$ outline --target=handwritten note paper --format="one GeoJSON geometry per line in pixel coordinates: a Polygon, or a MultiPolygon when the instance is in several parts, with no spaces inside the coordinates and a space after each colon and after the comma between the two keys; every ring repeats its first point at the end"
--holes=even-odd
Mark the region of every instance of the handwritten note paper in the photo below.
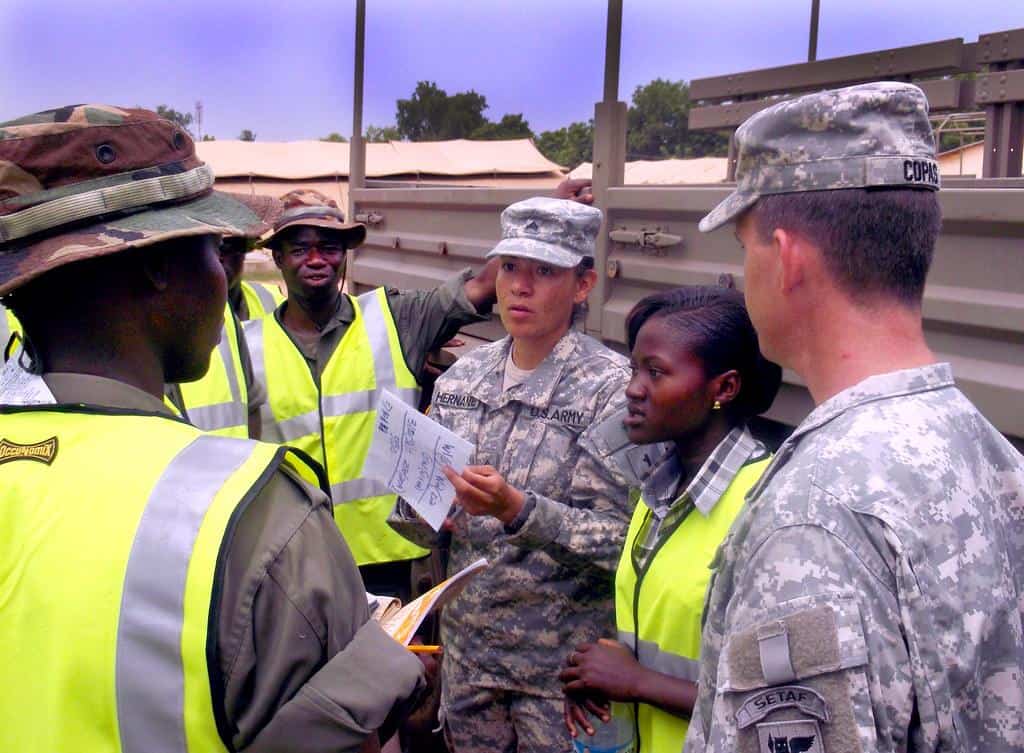
{"type": "Polygon", "coordinates": [[[439,530],[449,510],[454,497],[454,489],[442,473],[442,468],[447,465],[459,471],[468,464],[474,450],[473,445],[409,406],[391,392],[384,391],[378,405],[374,435],[363,470],[363,475],[383,482],[394,492],[404,498],[435,530],[439,530]]]}

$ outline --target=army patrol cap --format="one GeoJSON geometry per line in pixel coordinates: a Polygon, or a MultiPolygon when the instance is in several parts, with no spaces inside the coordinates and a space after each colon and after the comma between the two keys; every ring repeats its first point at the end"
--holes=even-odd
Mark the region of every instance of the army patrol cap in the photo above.
{"type": "Polygon", "coordinates": [[[541,197],[535,197],[509,205],[501,214],[502,240],[486,256],[490,258],[503,255],[531,259],[563,268],[576,268],[584,257],[594,258],[596,238],[602,221],[602,214],[599,209],[570,200],[541,197]]]}
{"type": "Polygon", "coordinates": [[[699,230],[709,232],[736,218],[762,196],[822,190],[880,187],[903,187],[939,190],[940,182],[926,97],[919,87],[901,82],[877,82],[816,93],[781,102],[751,116],[735,132],[737,152],[737,189],[700,221],[699,230]]]}
{"type": "Polygon", "coordinates": [[[262,236],[260,246],[272,246],[273,242],[285,229],[296,226],[320,227],[340,231],[345,235],[348,249],[354,248],[362,244],[366,237],[366,228],[364,224],[355,222],[346,222],[344,214],[335,201],[318,191],[311,189],[296,189],[281,196],[282,211],[272,223],[272,228],[262,236]]]}
{"type": "Polygon", "coordinates": [[[182,128],[150,111],[102,105],[73,105],[0,123],[0,295],[5,295],[48,271],[70,263],[154,244],[179,237],[213,234],[245,234],[260,223],[256,215],[240,202],[213,191],[214,172],[196,156],[193,141],[182,128]]]}

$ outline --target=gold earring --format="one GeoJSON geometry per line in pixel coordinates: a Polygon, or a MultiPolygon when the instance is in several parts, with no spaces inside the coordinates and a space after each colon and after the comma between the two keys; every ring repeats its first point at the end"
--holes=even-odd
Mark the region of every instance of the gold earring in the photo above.
{"type": "Polygon", "coordinates": [[[720,401],[716,400],[712,406],[712,410],[716,410],[716,411],[721,409],[721,405],[720,401]]]}

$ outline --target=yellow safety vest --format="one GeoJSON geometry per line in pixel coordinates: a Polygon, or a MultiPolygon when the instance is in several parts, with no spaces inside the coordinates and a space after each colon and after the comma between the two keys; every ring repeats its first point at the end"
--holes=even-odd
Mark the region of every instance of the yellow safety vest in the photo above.
{"type": "Polygon", "coordinates": [[[197,381],[179,384],[187,420],[202,430],[222,436],[248,438],[248,393],[239,349],[237,321],[229,305],[225,309],[225,323],[222,329],[219,345],[212,352],[209,370],[203,378],[197,381]]]}
{"type": "MultiPolygon", "coordinates": [[[[766,459],[745,465],[737,474],[721,498],[706,517],[696,510],[687,515],[674,530],[662,539],[638,574],[631,553],[638,537],[643,534],[651,511],[641,498],[636,505],[616,575],[616,617],[619,640],[632,649],[640,664],[659,672],[696,683],[698,679],[702,614],[712,558],[744,503],[745,495],[761,476],[770,460],[766,459]]],[[[689,725],[685,719],[642,702],[634,707],[638,737],[636,753],[679,753],[689,725]]]]}
{"type": "Polygon", "coordinates": [[[303,450],[323,465],[329,481],[335,519],[358,565],[407,560],[429,553],[395,533],[385,522],[396,500],[383,483],[363,477],[362,469],[371,442],[379,395],[386,388],[413,406],[418,405],[419,385],[404,360],[394,320],[383,287],[357,297],[349,296],[355,315],[318,381],[295,343],[274,315],[245,323],[245,332],[255,372],[265,385],[269,396],[264,409],[264,436],[303,450]]]}
{"type": "Polygon", "coordinates": [[[220,590],[216,564],[241,508],[272,470],[285,461],[311,481],[318,472],[286,449],[264,443],[207,435],[177,419],[142,413],[100,415],[81,406],[47,405],[30,407],[0,406],[0,571],[4,582],[0,623],[0,751],[164,753],[226,751],[215,719],[208,654],[211,604],[220,590]]]}
{"type": "Polygon", "coordinates": [[[272,313],[285,298],[285,297],[276,286],[262,283],[242,281],[241,286],[242,295],[248,311],[248,320],[259,318],[272,313]]]}
{"type": "Polygon", "coordinates": [[[0,317],[0,357],[0,362],[4,362],[12,356],[21,340],[21,327],[20,323],[12,312],[1,305],[0,310],[2,310],[4,315],[0,317]]]}

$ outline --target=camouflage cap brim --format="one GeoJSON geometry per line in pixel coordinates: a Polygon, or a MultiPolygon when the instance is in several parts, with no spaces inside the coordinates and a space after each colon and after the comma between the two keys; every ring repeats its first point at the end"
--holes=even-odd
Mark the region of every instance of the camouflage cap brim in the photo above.
{"type": "Polygon", "coordinates": [[[212,234],[245,236],[259,226],[260,219],[242,203],[219,192],[213,191],[200,198],[105,219],[97,223],[68,229],[46,237],[31,237],[0,246],[0,296],[8,294],[30,281],[55,268],[74,262],[107,255],[133,248],[141,248],[174,238],[212,234]]]}
{"type": "Polygon", "coordinates": [[[258,223],[246,229],[244,236],[233,233],[224,233],[224,236],[243,237],[250,241],[247,247],[248,251],[254,250],[256,246],[253,242],[258,241],[265,233],[269,232],[282,213],[284,208],[280,200],[269,196],[257,194],[244,194],[232,192],[222,192],[225,196],[240,202],[256,215],[258,223]]]}
{"type": "Polygon", "coordinates": [[[366,239],[366,226],[361,223],[342,223],[330,218],[322,218],[310,217],[287,222],[281,225],[276,229],[272,229],[264,234],[256,247],[269,247],[274,239],[288,228],[299,226],[319,227],[338,231],[343,233],[346,240],[346,248],[353,249],[362,245],[366,239]]]}
{"type": "Polygon", "coordinates": [[[557,267],[570,269],[576,268],[585,256],[570,251],[559,245],[525,237],[504,238],[485,257],[489,259],[498,256],[507,256],[530,259],[550,264],[557,267]]]}
{"type": "Polygon", "coordinates": [[[715,230],[733,220],[753,205],[759,199],[758,195],[735,190],[716,206],[705,217],[701,219],[698,226],[700,231],[706,233],[715,230]]]}

